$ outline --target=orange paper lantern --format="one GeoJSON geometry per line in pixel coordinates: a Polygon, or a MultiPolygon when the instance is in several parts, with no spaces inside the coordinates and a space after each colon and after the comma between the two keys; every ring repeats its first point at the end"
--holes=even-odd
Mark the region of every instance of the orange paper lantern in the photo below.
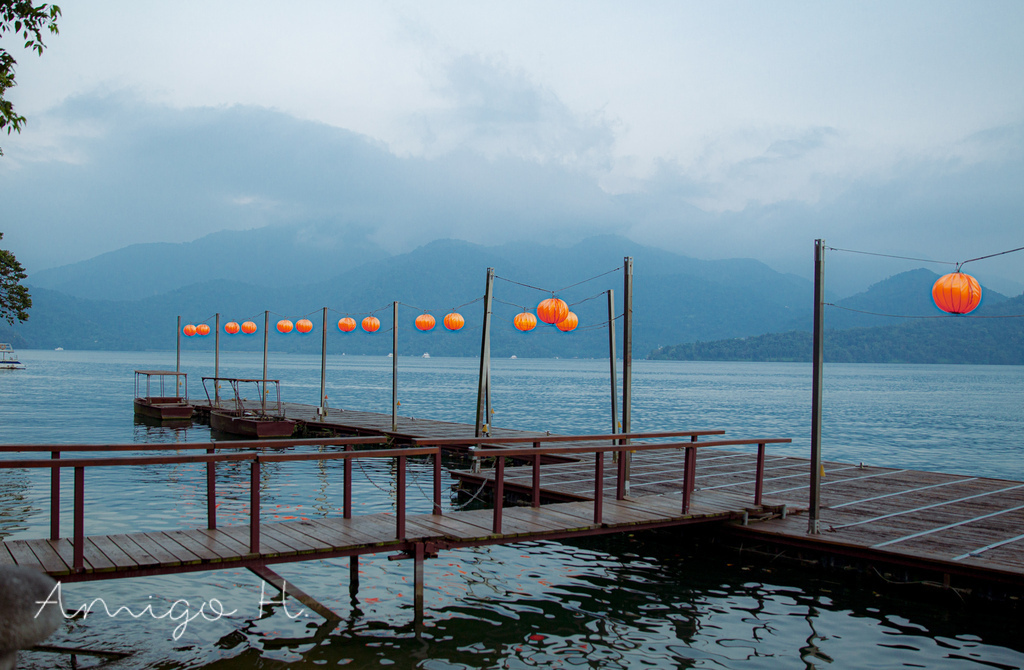
{"type": "Polygon", "coordinates": [[[192,324],[186,324],[182,330],[183,334],[187,337],[191,337],[195,335],[197,331],[196,326],[192,324]]]}
{"type": "Polygon", "coordinates": [[[209,335],[211,329],[209,325],[203,323],[196,326],[196,334],[200,336],[205,336],[209,335]]]}
{"type": "Polygon", "coordinates": [[[937,307],[944,312],[955,314],[965,314],[971,312],[979,305],[981,298],[981,288],[979,283],[973,276],[960,272],[955,272],[940,277],[934,284],[932,290],[933,299],[937,307]]]}
{"type": "Polygon", "coordinates": [[[257,330],[257,326],[254,322],[250,321],[246,321],[241,324],[241,330],[244,334],[249,335],[255,333],[257,330]]]}
{"type": "Polygon", "coordinates": [[[373,316],[368,316],[362,320],[362,327],[364,331],[371,333],[376,332],[380,327],[380,323],[379,319],[373,316]]]}
{"type": "Polygon", "coordinates": [[[445,315],[443,322],[445,326],[448,330],[460,330],[465,324],[465,320],[461,314],[454,312],[445,315]]]}
{"type": "Polygon", "coordinates": [[[540,320],[549,324],[557,324],[563,321],[569,313],[568,305],[562,300],[557,298],[550,298],[541,302],[537,308],[537,315],[540,320]]]}
{"type": "Polygon", "coordinates": [[[292,331],[294,326],[291,320],[283,319],[278,321],[276,326],[280,333],[286,334],[292,331]]]}
{"type": "Polygon", "coordinates": [[[569,311],[567,317],[555,326],[562,332],[568,332],[577,328],[579,320],[575,312],[569,311]]]}
{"type": "Polygon", "coordinates": [[[517,329],[521,331],[529,331],[535,328],[537,324],[537,317],[533,314],[525,311],[517,315],[514,319],[514,324],[517,329]]]}
{"type": "Polygon", "coordinates": [[[298,332],[305,334],[310,332],[313,327],[313,323],[308,319],[300,319],[295,323],[295,327],[298,332]]]}
{"type": "Polygon", "coordinates": [[[339,320],[337,325],[340,330],[345,333],[352,332],[356,327],[356,322],[354,318],[348,317],[344,317],[339,320]]]}
{"type": "Polygon", "coordinates": [[[232,321],[225,324],[224,329],[226,333],[231,335],[239,333],[240,328],[239,323],[232,321]]]}
{"type": "Polygon", "coordinates": [[[422,314],[416,318],[415,323],[416,328],[421,331],[428,331],[434,328],[436,322],[434,317],[429,314],[422,314]]]}

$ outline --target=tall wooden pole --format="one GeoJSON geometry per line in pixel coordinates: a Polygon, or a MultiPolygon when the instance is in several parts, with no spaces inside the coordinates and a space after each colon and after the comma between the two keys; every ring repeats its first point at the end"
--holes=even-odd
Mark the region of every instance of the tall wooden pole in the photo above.
{"type": "MultiPolygon", "coordinates": [[[[181,316],[177,315],[177,327],[176,350],[176,372],[180,373],[181,343],[182,326],[181,325],[181,316]]],[[[180,383],[180,379],[176,377],[176,397],[179,397],[180,383]]]]}
{"type": "Polygon", "coordinates": [[[320,415],[321,421],[326,421],[327,415],[326,376],[326,362],[327,324],[327,306],[322,309],[322,336],[321,375],[320,398],[320,404],[321,410],[320,415]]]}
{"type": "MultiPolygon", "coordinates": [[[[264,337],[263,360],[263,374],[262,376],[263,380],[267,380],[268,370],[268,349],[269,327],[269,311],[265,311],[264,337]]],[[[266,392],[264,388],[264,394],[266,392]]]]}
{"type": "Polygon", "coordinates": [[[821,457],[821,418],[822,402],[824,291],[824,255],[825,247],[823,239],[816,239],[815,244],[814,281],[814,309],[812,375],[811,462],[809,502],[809,519],[808,534],[816,534],[820,533],[820,495],[822,462],[821,457]]]}
{"type": "MultiPolygon", "coordinates": [[[[215,320],[215,377],[219,377],[219,350],[220,328],[220,313],[216,313],[215,320]]],[[[219,381],[215,379],[215,404],[219,407],[219,381]]]]}
{"type": "Polygon", "coordinates": [[[489,423],[490,417],[484,417],[485,412],[489,411],[490,371],[490,334],[494,272],[494,268],[487,268],[484,301],[484,310],[481,347],[480,366],[476,414],[475,436],[479,437],[483,435],[485,423],[489,423]]]}
{"type": "Polygon", "coordinates": [[[610,362],[611,410],[612,427],[611,433],[618,433],[617,381],[615,328],[614,293],[612,289],[607,290],[608,298],[608,330],[610,362]]]}
{"type": "Polygon", "coordinates": [[[392,430],[397,432],[397,408],[398,404],[397,393],[398,359],[397,343],[398,321],[398,301],[393,301],[393,326],[392,330],[393,336],[392,367],[393,378],[392,379],[392,430]]]}
{"type": "MultiPolygon", "coordinates": [[[[633,294],[633,257],[624,257],[624,293],[623,302],[624,306],[623,323],[623,374],[622,397],[622,432],[627,433],[631,432],[631,382],[632,360],[632,326],[633,316],[632,312],[633,294]]],[[[625,490],[628,495],[630,474],[631,454],[625,451],[621,453],[625,461],[625,490]]]]}

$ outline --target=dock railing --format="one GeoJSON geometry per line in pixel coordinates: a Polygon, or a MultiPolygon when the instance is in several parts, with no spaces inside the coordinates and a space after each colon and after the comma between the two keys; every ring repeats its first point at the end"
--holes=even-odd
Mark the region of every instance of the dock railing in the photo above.
{"type": "Polygon", "coordinates": [[[540,469],[542,457],[546,455],[560,456],[591,453],[595,454],[594,524],[601,524],[603,519],[604,477],[604,453],[619,453],[616,481],[616,500],[624,500],[626,496],[626,459],[621,457],[622,452],[673,449],[684,450],[684,471],[682,495],[682,513],[688,515],[695,487],[696,448],[757,445],[754,506],[762,504],[766,444],[791,442],[791,438],[754,438],[697,442],[700,436],[723,435],[725,430],[698,430],[665,432],[564,436],[532,436],[515,438],[481,437],[418,438],[410,441],[416,445],[445,447],[468,446],[474,458],[495,458],[494,505],[493,530],[496,534],[501,532],[504,485],[505,458],[518,458],[531,461],[532,467],[531,503],[533,507],[540,507],[540,469]],[[623,444],[624,440],[681,437],[689,436],[690,442],[631,443],[623,444]],[[610,443],[569,446],[541,447],[543,442],[604,442],[610,443]],[[531,442],[533,447],[515,448],[481,448],[482,445],[518,444],[531,442]]]}

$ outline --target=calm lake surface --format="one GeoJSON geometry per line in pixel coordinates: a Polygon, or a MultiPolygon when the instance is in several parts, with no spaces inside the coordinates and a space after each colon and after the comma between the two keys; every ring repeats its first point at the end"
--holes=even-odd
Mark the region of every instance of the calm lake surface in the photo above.
{"type": "MultiPolygon", "coordinates": [[[[349,597],[348,559],[280,565],[278,572],[344,617],[338,626],[327,626],[292,600],[282,607],[273,588],[264,597],[279,601],[260,612],[261,581],[247,571],[226,570],[187,575],[65,585],[61,594],[68,610],[102,597],[112,611],[122,606],[165,614],[175,601],[188,601],[191,615],[215,598],[234,614],[182,623],[183,602],[170,618],[107,616],[98,604],[85,620],[68,621],[49,643],[129,654],[103,667],[219,668],[335,666],[421,668],[827,668],[1024,668],[1021,615],[964,609],[955,603],[903,598],[898,590],[873,591],[869,584],[802,572],[717,551],[706,542],[676,531],[617,536],[570,543],[545,542],[444,552],[426,564],[426,613],[422,631],[413,626],[412,563],[380,556],[360,558],[360,593],[349,597]]],[[[826,365],[823,443],[826,459],[1024,480],[1024,367],[826,365]]],[[[0,443],[94,443],[208,441],[209,427],[159,428],[133,422],[133,369],[174,369],[174,353],[21,351],[26,371],[0,371],[0,443]]],[[[634,430],[722,428],[731,436],[791,437],[794,444],[769,451],[806,456],[809,448],[810,365],[637,361],[634,368],[633,425],[634,430]]],[[[557,432],[607,432],[611,426],[607,360],[518,359],[492,362],[494,425],[557,432]]],[[[205,524],[205,468],[178,466],[103,470],[87,476],[87,533],[109,533],[193,527],[205,524]]],[[[474,419],[477,360],[400,358],[399,397],[402,415],[470,423],[474,419]]],[[[264,519],[335,514],[342,502],[339,463],[266,466],[262,475],[264,519]]],[[[385,357],[328,357],[328,393],[331,406],[387,413],[391,407],[391,360],[385,357]]],[[[39,470],[0,473],[0,537],[43,538],[48,531],[48,477],[39,470]]],[[[283,400],[316,404],[320,385],[320,357],[271,353],[269,376],[281,379],[283,400]]],[[[355,467],[356,514],[392,509],[390,466],[382,461],[355,467]]],[[[248,469],[218,469],[219,521],[243,520],[247,502],[248,469]]],[[[430,466],[410,464],[409,512],[429,512],[430,466]]],[[[198,378],[213,374],[213,354],[188,352],[181,358],[192,396],[204,396],[198,378]]],[[[261,353],[224,353],[221,376],[260,376],[261,353]]],[[[23,656],[24,667],[70,667],[69,656],[33,652],[23,656]]],[[[96,666],[101,659],[78,656],[78,667],[96,666]]],[[[64,476],[64,500],[71,501],[70,476],[64,476]]],[[[70,513],[63,515],[61,528],[71,529],[70,513]]]]}

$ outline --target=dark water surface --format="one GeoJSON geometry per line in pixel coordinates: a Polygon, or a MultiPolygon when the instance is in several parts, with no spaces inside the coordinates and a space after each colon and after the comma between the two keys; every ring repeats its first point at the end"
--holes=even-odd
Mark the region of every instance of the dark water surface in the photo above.
{"type": "MultiPolygon", "coordinates": [[[[219,668],[332,666],[422,668],[896,668],[1018,668],[1024,666],[1022,615],[964,609],[955,602],[901,597],[901,592],[753,561],[716,550],[709,538],[665,531],[565,543],[545,542],[444,552],[426,564],[426,619],[418,635],[413,623],[411,562],[368,556],[360,560],[361,584],[357,599],[349,597],[348,559],[279,565],[278,572],[344,617],[340,625],[325,626],[293,600],[284,607],[270,587],[264,597],[279,601],[260,612],[261,580],[240,570],[65,585],[61,593],[68,610],[102,597],[111,611],[123,606],[160,615],[178,601],[169,618],[110,616],[95,602],[87,619],[68,622],[50,643],[129,654],[106,667],[219,668]],[[207,615],[182,625],[181,614],[195,615],[205,603],[207,615]],[[211,616],[212,598],[233,615],[211,616]]],[[[1024,367],[828,365],[826,369],[823,441],[827,459],[1024,480],[1024,367]]],[[[89,443],[207,441],[207,426],[173,429],[134,424],[132,369],[174,368],[174,353],[52,352],[18,352],[28,369],[0,372],[0,443],[89,443]]],[[[633,429],[725,428],[730,436],[792,437],[795,442],[773,453],[808,454],[810,367],[803,364],[639,362],[634,369],[633,429]]],[[[557,432],[606,432],[611,426],[607,361],[527,360],[494,361],[494,425],[557,432]]],[[[87,476],[87,533],[111,533],[201,526],[205,521],[205,469],[188,465],[109,470],[87,476]]],[[[399,398],[404,415],[468,422],[474,418],[477,360],[400,358],[399,398]]],[[[334,515],[341,503],[340,464],[283,463],[263,470],[264,519],[334,515]]],[[[329,357],[328,392],[332,406],[388,413],[392,362],[384,357],[329,357]]],[[[42,471],[4,471],[0,476],[0,537],[44,537],[48,529],[48,481],[42,471]]],[[[320,357],[271,354],[270,376],[281,378],[285,401],[317,403],[320,357]]],[[[356,468],[356,513],[393,509],[389,464],[368,462],[356,468]]],[[[226,466],[218,469],[219,521],[245,518],[249,470],[226,466]]],[[[429,511],[430,469],[426,463],[411,463],[410,512],[429,511]]],[[[260,376],[260,354],[222,354],[221,375],[260,376]]],[[[213,374],[213,355],[189,353],[182,357],[193,395],[202,395],[198,377],[213,374]]],[[[25,668],[71,667],[69,656],[33,652],[23,657],[25,668]]],[[[79,656],[78,667],[97,666],[99,659],[79,656]]],[[[70,477],[65,477],[64,499],[70,501],[70,477]]]]}

